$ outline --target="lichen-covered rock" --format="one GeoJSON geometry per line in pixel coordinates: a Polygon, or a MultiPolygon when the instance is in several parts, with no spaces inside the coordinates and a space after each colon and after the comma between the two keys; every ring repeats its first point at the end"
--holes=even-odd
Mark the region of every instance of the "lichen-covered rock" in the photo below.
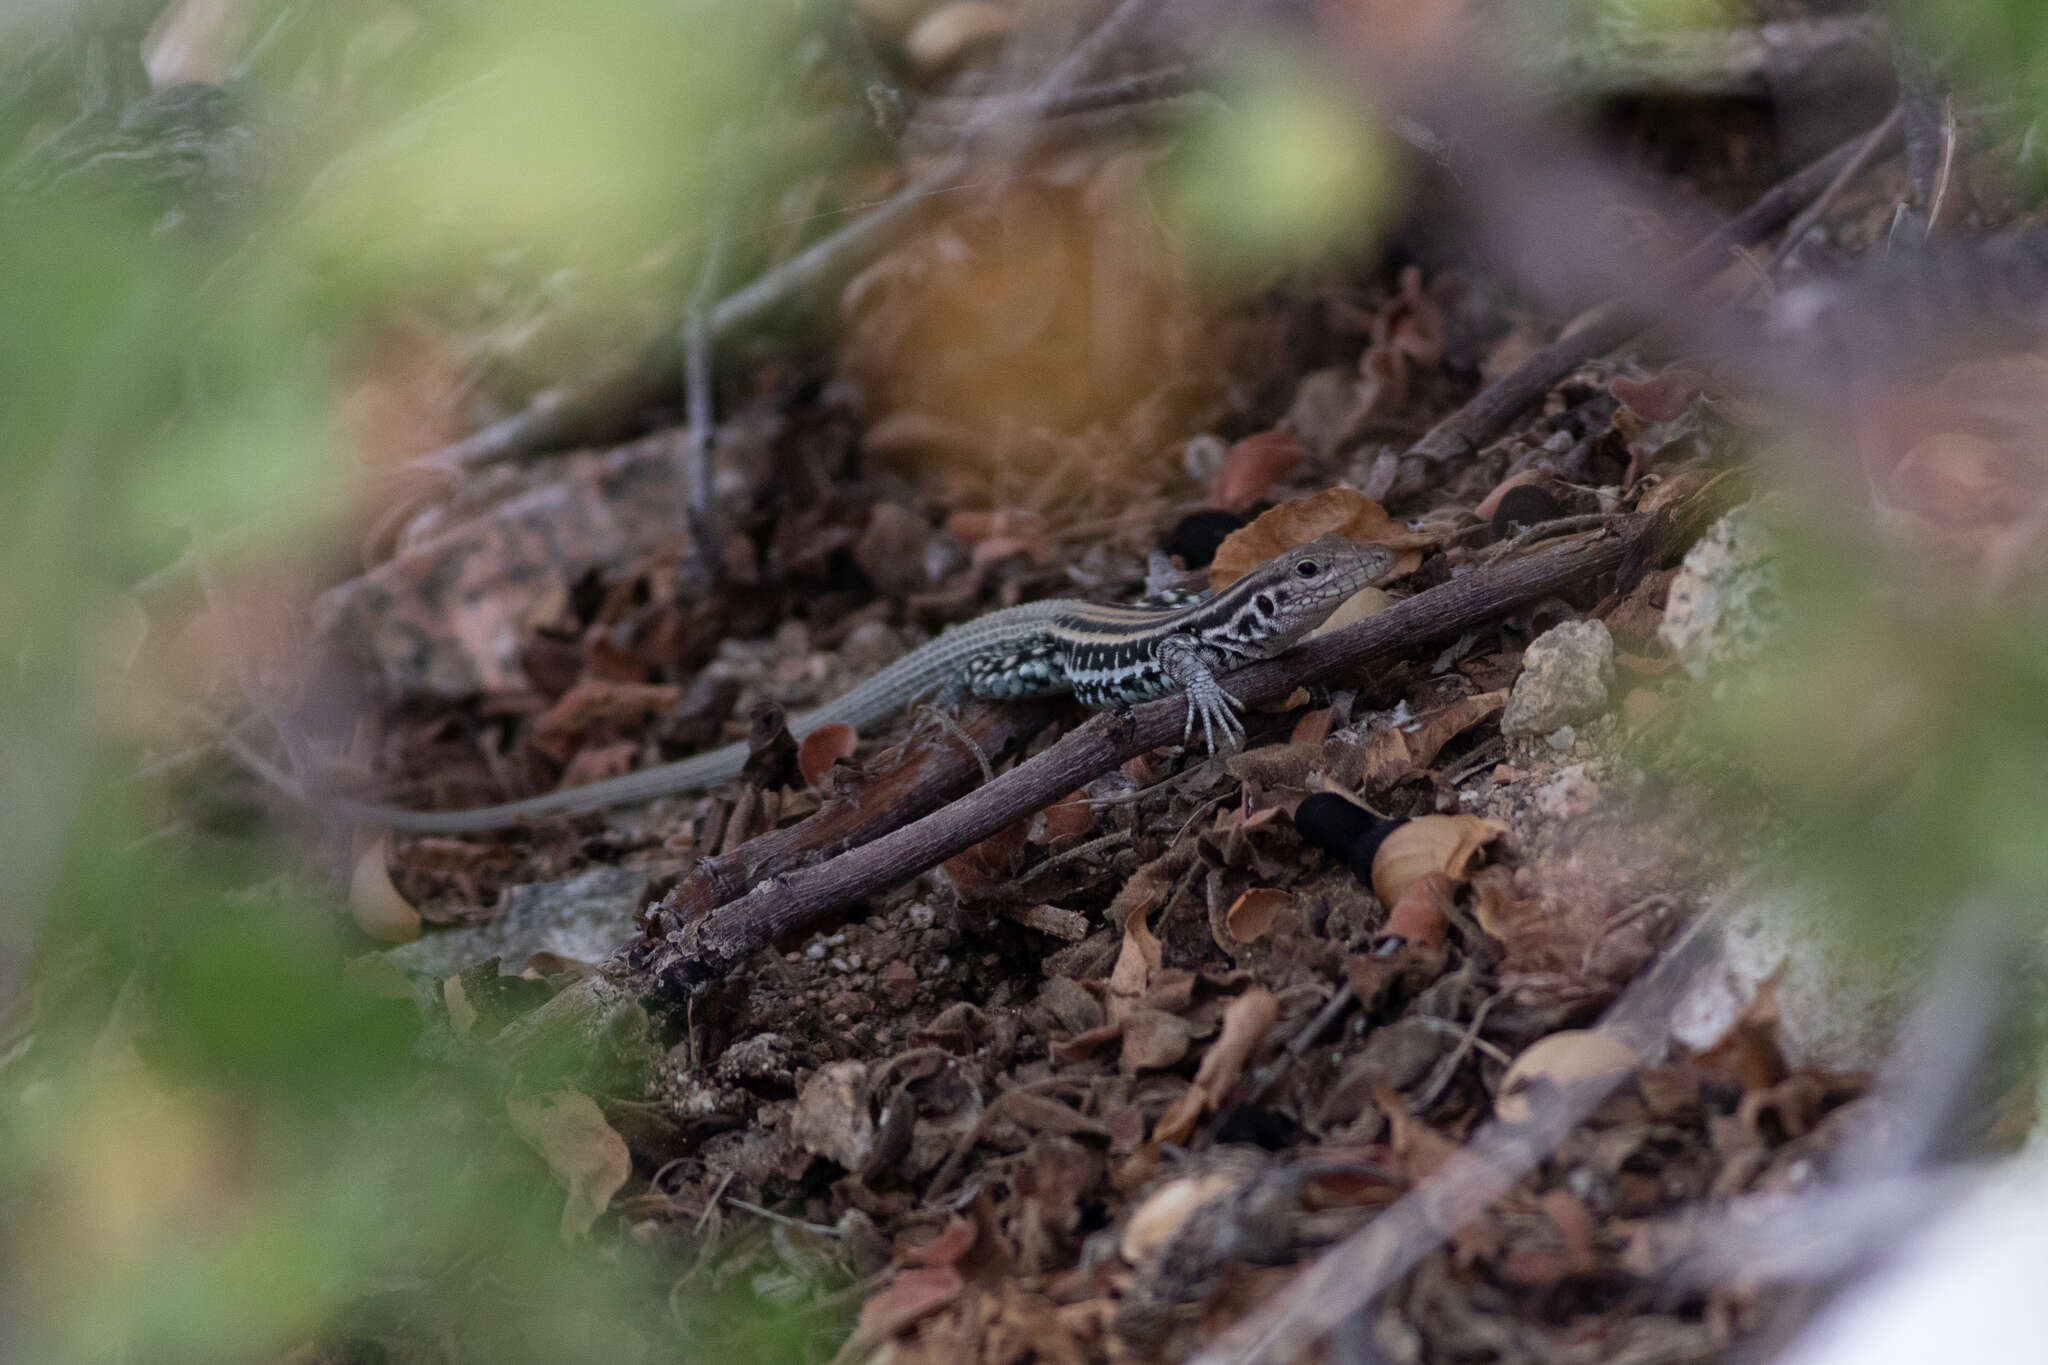
{"type": "Polygon", "coordinates": [[[1670,587],[1659,636],[1691,676],[1701,679],[1732,664],[1754,658],[1780,626],[1783,614],[1783,587],[1766,515],[1754,501],[1730,510],[1691,548],[1670,587]]]}
{"type": "Polygon", "coordinates": [[[1604,623],[1586,620],[1563,623],[1542,634],[1525,652],[1523,671],[1515,683],[1501,722],[1502,733],[1511,737],[1540,738],[1565,727],[1590,720],[1606,712],[1615,678],[1615,644],[1604,623]]]}

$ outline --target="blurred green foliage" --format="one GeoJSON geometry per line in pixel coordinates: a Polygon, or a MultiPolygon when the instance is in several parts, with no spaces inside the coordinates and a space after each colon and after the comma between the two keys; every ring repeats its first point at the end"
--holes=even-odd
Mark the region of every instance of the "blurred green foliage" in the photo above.
{"type": "Polygon", "coordinates": [[[1360,251],[1369,246],[1398,208],[1400,186],[1396,159],[1383,131],[1365,116],[1359,97],[1301,54],[1272,50],[1238,54],[1224,87],[1230,108],[1195,127],[1163,172],[1164,202],[1195,262],[1227,280],[1250,277],[1307,260],[1360,251]]]}
{"type": "MultiPolygon", "coordinates": [[[[2048,904],[2048,791],[2039,778],[2048,757],[2048,718],[2038,701],[2048,690],[2048,614],[2039,600],[1983,597],[1971,582],[1969,569],[1914,550],[1884,547],[1817,501],[1784,500],[1773,515],[1785,611],[1762,657],[1710,687],[1706,735],[1738,767],[1726,776],[1726,795],[1741,804],[1762,796],[1785,871],[1814,893],[1814,905],[1845,946],[1883,958],[1924,952],[1957,911],[1986,895],[2021,907],[2048,904]]],[[[1753,817],[1757,806],[1745,804],[1737,819],[1753,817]]]]}
{"type": "MultiPolygon", "coordinates": [[[[712,198],[735,172],[713,150],[770,111],[794,11],[784,7],[608,0],[579,6],[429,0],[371,7],[252,3],[231,100],[240,128],[210,169],[252,158],[255,174],[197,187],[198,158],[147,166],[131,133],[74,100],[65,24],[33,35],[61,49],[0,71],[0,357],[8,451],[0,459],[0,754],[0,1358],[54,1362],[274,1359],[309,1343],[349,1344],[350,1358],[526,1361],[691,1359],[694,1341],[732,1362],[815,1357],[845,1324],[792,1312],[729,1286],[669,1295],[680,1260],[601,1222],[595,1246],[561,1244],[562,1190],[506,1125],[500,1077],[422,1052],[419,1009],[344,983],[340,962],[362,948],[330,894],[295,884],[269,852],[225,836],[155,840],[155,822],[80,706],[101,622],[128,586],[193,547],[215,564],[303,563],[339,552],[364,475],[339,435],[346,356],[387,319],[421,307],[458,313],[510,259],[527,283],[582,270],[599,285],[668,252],[680,279],[712,198]]],[[[640,302],[673,319],[680,295],[640,302]]]]}

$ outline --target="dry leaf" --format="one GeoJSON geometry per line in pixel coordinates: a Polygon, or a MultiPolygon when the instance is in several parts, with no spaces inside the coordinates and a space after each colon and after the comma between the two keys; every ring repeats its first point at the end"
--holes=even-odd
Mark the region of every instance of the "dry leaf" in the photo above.
{"type": "Polygon", "coordinates": [[[1682,416],[1694,397],[1707,388],[1708,378],[1698,371],[1674,366],[1646,380],[1638,381],[1618,376],[1609,385],[1614,396],[1644,422],[1653,424],[1673,421],[1682,416]]]}
{"type": "Polygon", "coordinates": [[[1541,1039],[1519,1054],[1502,1078],[1495,1104],[1496,1115],[1512,1124],[1530,1121],[1534,1112],[1525,1090],[1537,1083],[1568,1087],[1600,1078],[1618,1078],[1633,1072],[1642,1062],[1635,1052],[1613,1035],[1597,1030],[1564,1030],[1541,1039]]]}
{"type": "Polygon", "coordinates": [[[1496,821],[1463,814],[1421,816],[1391,830],[1374,857],[1372,876],[1373,890],[1389,908],[1398,902],[1411,881],[1441,871],[1456,882],[1464,879],[1466,867],[1482,847],[1508,832],[1506,826],[1496,821]]]}
{"type": "Polygon", "coordinates": [[[1509,693],[1505,689],[1466,698],[1426,712],[1404,724],[1376,724],[1367,735],[1362,776],[1358,785],[1362,791],[1381,791],[1427,767],[1445,744],[1473,726],[1497,716],[1504,709],[1509,693]]]}
{"type": "Polygon", "coordinates": [[[1716,1043],[1698,1053],[1696,1060],[1703,1070],[1733,1081],[1746,1093],[1767,1089],[1785,1081],[1790,1069],[1778,1044],[1778,1013],[1775,978],[1759,982],[1754,995],[1740,1006],[1739,1012],[1716,1043]]]}
{"type": "Polygon", "coordinates": [[[1410,368],[1408,360],[1397,350],[1385,345],[1371,345],[1361,354],[1358,367],[1361,380],[1357,413],[1360,418],[1390,413],[1404,405],[1408,398],[1410,368]]]}
{"type": "Polygon", "coordinates": [[[1212,507],[1234,511],[1245,508],[1263,498],[1272,484],[1293,470],[1306,454],[1302,441],[1290,428],[1284,425],[1244,438],[1231,447],[1210,486],[1209,502],[1212,507]]]}
{"type": "Polygon", "coordinates": [[[819,726],[806,734],[800,742],[798,752],[798,769],[806,785],[815,788],[821,787],[834,764],[853,755],[858,745],[857,732],[849,725],[835,722],[819,726]]]}
{"type": "Polygon", "coordinates": [[[631,1158],[623,1139],[610,1127],[596,1103],[579,1091],[564,1090],[534,1095],[514,1095],[506,1102],[514,1131],[545,1160],[556,1179],[569,1190],[560,1225],[566,1242],[582,1239],[631,1173],[631,1158]]]}
{"type": "Polygon", "coordinates": [[[956,1264],[973,1248],[978,1236],[978,1228],[973,1220],[955,1214],[936,1235],[904,1246],[901,1252],[901,1261],[910,1266],[947,1266],[956,1264]]]}
{"type": "Polygon", "coordinates": [[[1929,436],[1911,448],[1892,471],[1885,485],[1885,499],[1895,509],[1917,515],[1947,529],[1957,529],[2004,524],[2022,515],[2032,501],[2022,482],[2011,474],[2011,459],[1998,443],[1973,434],[1953,431],[1929,436]]]}
{"type": "MultiPolygon", "coordinates": [[[[677,526],[686,525],[689,493],[673,452],[673,437],[666,432],[599,454],[571,455],[531,490],[411,543],[390,561],[321,595],[313,611],[318,636],[369,662],[396,692],[465,698],[479,692],[517,692],[529,686],[520,658],[534,622],[559,618],[573,584],[591,569],[633,563],[673,546],[677,526]]],[[[720,465],[754,478],[749,459],[720,465]]],[[[297,638],[293,646],[302,656],[317,656],[297,638]]]]}
{"type": "Polygon", "coordinates": [[[637,683],[619,683],[589,679],[572,686],[531,727],[532,743],[544,752],[558,759],[565,757],[576,738],[593,727],[619,723],[636,723],[674,711],[680,702],[680,689],[674,686],[637,683]]]}
{"type": "Polygon", "coordinates": [[[1389,516],[1379,503],[1351,489],[1338,487],[1277,505],[1225,538],[1218,549],[1210,571],[1210,589],[1219,591],[1271,558],[1330,533],[1358,541],[1373,541],[1411,552],[1401,554],[1389,577],[1410,571],[1421,560],[1414,548],[1431,543],[1389,516]]]}
{"type": "Polygon", "coordinates": [[[1286,892],[1272,888],[1252,888],[1241,894],[1225,913],[1225,929],[1232,939],[1239,944],[1250,944],[1266,934],[1279,913],[1292,905],[1292,897],[1286,892]]]}
{"type": "Polygon", "coordinates": [[[1540,897],[1519,897],[1514,894],[1514,879],[1510,870],[1502,867],[1489,867],[1478,872],[1470,879],[1474,890],[1473,916],[1480,928],[1494,938],[1510,944],[1541,911],[1540,897]]]}
{"type": "Polygon", "coordinates": [[[1142,866],[1112,901],[1107,918],[1122,926],[1123,941],[1109,980],[1108,1011],[1112,1021],[1144,992],[1163,962],[1163,947],[1146,923],[1148,915],[1162,904],[1181,873],[1195,857],[1191,841],[1183,841],[1183,845],[1142,866]]]}
{"type": "Polygon", "coordinates": [[[390,836],[386,834],[369,843],[357,858],[352,871],[349,898],[351,917],[364,933],[383,942],[404,943],[416,940],[420,935],[421,917],[418,911],[398,893],[388,874],[387,858],[390,836]]]}
{"type": "Polygon", "coordinates": [[[999,1097],[990,1109],[1027,1130],[1071,1136],[1080,1135],[1103,1137],[1108,1133],[1103,1121],[1085,1115],[1057,1099],[1020,1090],[1014,1090],[999,1097]]]}
{"type": "Polygon", "coordinates": [[[1152,1134],[1153,1143],[1185,1143],[1203,1113],[1216,1108],[1236,1084],[1253,1051],[1275,1025],[1280,1014],[1277,998],[1263,988],[1252,988],[1232,1001],[1226,1009],[1217,1039],[1205,1053],[1192,1086],[1161,1117],[1152,1134]]]}
{"type": "Polygon", "coordinates": [[[1178,1015],[1155,1009],[1133,1009],[1122,1017],[1122,1048],[1119,1058],[1119,1068],[1127,1075],[1134,1075],[1142,1071],[1166,1069],[1178,1063],[1187,1053],[1192,1037],[1190,1024],[1178,1015]]]}
{"type": "Polygon", "coordinates": [[[859,1314],[857,1331],[842,1350],[847,1359],[858,1360],[867,1358],[874,1348],[921,1317],[953,1302],[965,1287],[959,1271],[951,1266],[905,1268],[897,1272],[886,1286],[863,1304],[859,1314]],[[855,1352],[856,1342],[868,1347],[855,1352]]]}
{"type": "Polygon", "coordinates": [[[1333,713],[1331,707],[1321,707],[1306,713],[1298,719],[1289,737],[1289,743],[1320,747],[1329,735],[1333,719],[1333,713]]]}
{"type": "Polygon", "coordinates": [[[1022,556],[1041,566],[1053,563],[1057,556],[1047,543],[1042,540],[1022,536],[1004,537],[999,536],[986,538],[975,543],[970,554],[970,563],[981,570],[1014,556],[1022,556]]]}
{"type": "Polygon", "coordinates": [[[943,863],[943,870],[963,899],[985,895],[1008,878],[1018,856],[1024,847],[1031,822],[1028,818],[1013,823],[943,863]]]}
{"type": "Polygon", "coordinates": [[[1033,842],[1048,844],[1085,835],[1092,831],[1096,823],[1096,813],[1085,792],[1075,791],[1057,803],[1045,809],[1034,824],[1036,832],[1033,842]]]}

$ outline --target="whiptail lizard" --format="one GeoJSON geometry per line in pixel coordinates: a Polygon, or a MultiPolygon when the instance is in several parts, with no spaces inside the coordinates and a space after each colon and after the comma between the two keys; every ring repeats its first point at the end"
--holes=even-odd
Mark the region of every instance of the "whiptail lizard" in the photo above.
{"type": "MultiPolygon", "coordinates": [[[[789,729],[800,736],[830,722],[864,727],[930,695],[951,706],[968,695],[999,700],[1069,693],[1092,709],[1119,708],[1183,690],[1188,700],[1183,742],[1190,740],[1198,721],[1208,749],[1242,741],[1241,704],[1218,683],[1217,672],[1283,654],[1394,563],[1394,553],[1385,547],[1326,536],[1268,561],[1215,594],[1175,607],[1097,604],[1069,599],[1044,600],[996,611],[951,628],[839,697],[792,719],[789,729]]],[[[709,752],[621,776],[521,800],[462,810],[423,812],[343,800],[331,804],[346,817],[411,833],[490,830],[529,817],[631,803],[715,784],[741,773],[751,751],[737,742],[709,752]]]]}

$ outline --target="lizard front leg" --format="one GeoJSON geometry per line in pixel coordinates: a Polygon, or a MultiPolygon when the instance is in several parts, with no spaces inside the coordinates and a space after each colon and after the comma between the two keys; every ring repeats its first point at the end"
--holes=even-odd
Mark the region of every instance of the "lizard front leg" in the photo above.
{"type": "Polygon", "coordinates": [[[1243,705],[1220,684],[1199,643],[1186,635],[1169,635],[1155,647],[1155,656],[1164,672],[1185,691],[1187,708],[1183,734],[1183,745],[1191,739],[1196,719],[1200,719],[1206,746],[1211,754],[1217,753],[1216,731],[1221,731],[1226,747],[1240,746],[1246,734],[1238,715],[1243,705]]]}

